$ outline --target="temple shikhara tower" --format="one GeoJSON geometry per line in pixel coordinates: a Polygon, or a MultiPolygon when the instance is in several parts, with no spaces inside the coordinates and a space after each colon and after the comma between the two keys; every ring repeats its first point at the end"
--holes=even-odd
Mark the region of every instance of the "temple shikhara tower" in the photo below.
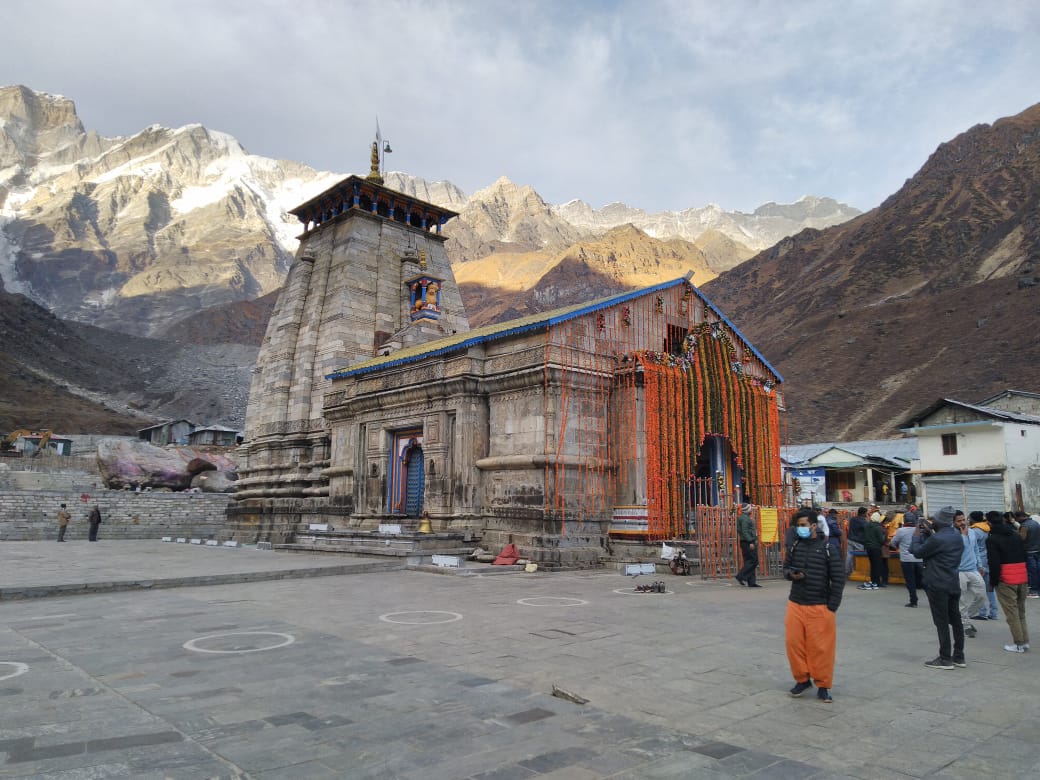
{"type": "Polygon", "coordinates": [[[283,542],[308,533],[311,524],[329,524],[338,532],[364,532],[395,522],[408,531],[425,513],[435,535],[467,534],[492,551],[513,541],[525,558],[550,566],[596,566],[610,537],[685,538],[740,500],[776,506],[782,502],[780,463],[781,377],[687,278],[507,322],[470,330],[440,230],[455,213],[386,188],[378,172],[378,146],[374,145],[372,171],[366,178],[351,176],[292,211],[304,225],[300,246],[262,344],[247,410],[242,477],[229,519],[239,539],[283,542]]]}

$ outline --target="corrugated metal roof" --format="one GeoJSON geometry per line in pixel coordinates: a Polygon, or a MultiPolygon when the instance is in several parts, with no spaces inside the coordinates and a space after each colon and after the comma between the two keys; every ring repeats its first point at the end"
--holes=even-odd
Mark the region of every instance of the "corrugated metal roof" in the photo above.
{"type": "Polygon", "coordinates": [[[196,424],[182,417],[182,419],[170,420],[141,429],[137,429],[137,433],[141,433],[147,431],[174,425],[178,423],[186,423],[194,428],[196,424]]]}
{"type": "MultiPolygon", "coordinates": [[[[684,277],[634,291],[603,298],[588,303],[578,304],[469,330],[465,332],[399,350],[388,355],[370,359],[329,374],[326,378],[332,380],[355,376],[428,358],[463,350],[475,345],[529,332],[535,332],[572,319],[685,283],[692,274],[684,277]]],[[[779,373],[743,335],[736,326],[717,309],[696,287],[691,284],[692,290],[741,340],[779,381],[784,381],[779,373]]]]}
{"type": "MultiPolygon", "coordinates": [[[[915,426],[919,426],[921,421],[935,413],[944,406],[951,405],[971,410],[988,417],[1001,420],[1031,424],[1040,424],[1040,417],[1002,410],[997,408],[973,404],[949,398],[941,398],[926,409],[916,414],[901,425],[900,430],[911,431],[915,426]]],[[[957,423],[945,423],[942,425],[952,425],[957,423]]]]}
{"type": "Polygon", "coordinates": [[[1010,389],[1010,388],[994,395],[978,401],[978,405],[983,406],[987,406],[994,401],[1007,396],[1019,396],[1036,399],[1040,399],[1040,393],[1025,391],[1010,389]]]}
{"type": "Polygon", "coordinates": [[[913,460],[918,458],[919,447],[917,438],[912,436],[898,439],[826,442],[786,446],[781,448],[783,460],[790,464],[798,464],[807,462],[830,449],[837,448],[864,458],[882,458],[889,461],[896,460],[903,461],[908,464],[913,460]]]}

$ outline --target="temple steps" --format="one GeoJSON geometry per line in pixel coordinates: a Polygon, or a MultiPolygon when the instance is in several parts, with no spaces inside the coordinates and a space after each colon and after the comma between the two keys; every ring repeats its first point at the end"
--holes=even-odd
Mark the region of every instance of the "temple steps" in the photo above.
{"type": "Polygon", "coordinates": [[[274,545],[274,549],[298,552],[343,553],[411,558],[444,555],[468,557],[475,549],[473,544],[467,544],[467,535],[460,533],[435,533],[423,534],[417,533],[383,534],[373,531],[345,529],[338,530],[296,532],[293,542],[274,545]]]}

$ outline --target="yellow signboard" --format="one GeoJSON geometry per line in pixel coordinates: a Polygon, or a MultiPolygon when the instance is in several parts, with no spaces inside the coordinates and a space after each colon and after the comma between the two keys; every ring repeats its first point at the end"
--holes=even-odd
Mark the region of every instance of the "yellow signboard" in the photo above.
{"type": "Polygon", "coordinates": [[[778,509],[775,507],[759,507],[759,516],[761,527],[761,533],[760,538],[762,543],[767,544],[775,543],[779,541],[778,530],[778,509]]]}

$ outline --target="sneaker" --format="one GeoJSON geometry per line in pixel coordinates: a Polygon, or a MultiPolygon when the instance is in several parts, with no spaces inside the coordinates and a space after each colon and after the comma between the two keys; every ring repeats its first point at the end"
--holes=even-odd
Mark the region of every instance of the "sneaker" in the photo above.
{"type": "Polygon", "coordinates": [[[748,583],[748,587],[751,588],[762,588],[763,586],[757,583],[748,583]]]}
{"type": "MultiPolygon", "coordinates": [[[[955,668],[953,663],[949,660],[938,657],[924,664],[927,668],[946,670],[951,670],[955,668]]],[[[1005,649],[1007,649],[1006,645],[1005,649]]]]}
{"type": "Polygon", "coordinates": [[[966,668],[966,662],[964,657],[954,657],[952,660],[953,666],[960,668],[966,668]]]}
{"type": "Polygon", "coordinates": [[[971,638],[975,638],[977,635],[977,629],[973,626],[969,626],[964,628],[964,632],[967,637],[971,638]]]}
{"type": "Polygon", "coordinates": [[[1029,593],[1027,598],[1040,598],[1040,593],[1029,593]]]}
{"type": "Polygon", "coordinates": [[[1021,650],[1021,651],[1026,652],[1030,650],[1030,645],[1029,643],[1025,643],[1025,644],[1018,645],[1021,650]]]}
{"type": "Polygon", "coordinates": [[[903,605],[906,607],[911,608],[915,608],[919,605],[918,604],[914,602],[913,602],[903,605]]]}
{"type": "Polygon", "coordinates": [[[829,704],[834,702],[828,688],[818,688],[817,698],[823,703],[829,704]]]}
{"type": "Polygon", "coordinates": [[[1021,646],[1016,644],[1008,644],[1003,647],[1006,652],[1017,653],[1023,653],[1027,651],[1021,646]]]}
{"type": "Polygon", "coordinates": [[[975,615],[970,617],[970,621],[971,620],[985,621],[990,619],[985,615],[980,615],[975,615]]]}
{"type": "Polygon", "coordinates": [[[879,589],[879,587],[888,587],[886,586],[880,586],[877,584],[873,584],[872,582],[871,587],[872,588],[870,589],[875,590],[879,589]]]}
{"type": "Polygon", "coordinates": [[[860,590],[870,590],[872,589],[872,585],[868,582],[869,583],[864,583],[858,586],[859,591],[860,590]]]}
{"type": "Polygon", "coordinates": [[[801,696],[808,689],[812,688],[812,684],[811,680],[806,680],[808,681],[797,683],[789,692],[789,696],[796,698],[801,696]]]}

